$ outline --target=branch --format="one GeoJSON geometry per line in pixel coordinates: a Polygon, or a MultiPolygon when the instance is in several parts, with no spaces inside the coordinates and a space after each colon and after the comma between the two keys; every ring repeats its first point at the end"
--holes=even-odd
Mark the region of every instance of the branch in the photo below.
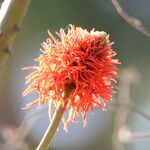
{"type": "Polygon", "coordinates": [[[20,29],[22,22],[27,11],[29,5],[31,1],[32,0],[4,0],[4,2],[2,4],[0,11],[0,69],[2,68],[5,63],[6,60],[8,55],[11,51],[11,47],[15,39],[17,33],[20,29]]]}
{"type": "Polygon", "coordinates": [[[43,109],[39,109],[35,111],[33,111],[27,114],[24,118],[19,126],[20,127],[14,127],[10,125],[6,125],[0,126],[0,132],[2,135],[4,142],[3,144],[0,144],[0,149],[14,149],[19,148],[23,149],[24,146],[27,146],[28,148],[28,144],[25,140],[27,136],[31,130],[34,124],[42,113],[48,110],[48,107],[44,107],[43,109]]]}
{"type": "Polygon", "coordinates": [[[141,141],[145,140],[143,141],[148,140],[150,140],[150,132],[143,133],[145,132],[138,133],[130,132],[126,127],[122,127],[122,129],[121,127],[118,133],[118,137],[119,139],[122,143],[126,143],[127,144],[128,143],[141,141]]]}
{"type": "Polygon", "coordinates": [[[113,103],[112,106],[115,107],[121,107],[122,109],[126,109],[130,111],[139,115],[149,121],[150,121],[150,115],[149,115],[143,111],[141,110],[137,107],[130,103],[126,103],[128,104],[124,103],[123,104],[117,103],[113,103]]]}
{"type": "Polygon", "coordinates": [[[134,70],[129,69],[131,70],[126,70],[121,73],[120,78],[119,94],[118,98],[118,102],[114,103],[113,106],[116,107],[117,107],[114,124],[114,132],[112,138],[112,145],[114,150],[124,150],[124,143],[129,143],[143,140],[150,139],[150,133],[137,133],[131,132],[127,129],[126,124],[126,120],[129,113],[129,112],[133,112],[150,121],[150,116],[138,108],[130,102],[130,97],[129,90],[131,82],[136,81],[138,81],[139,77],[137,72],[134,70]]]}
{"type": "Polygon", "coordinates": [[[135,133],[132,132],[131,136],[130,134],[130,142],[134,142],[140,140],[140,141],[143,140],[150,140],[150,133],[149,132],[143,133],[135,133]]]}
{"type": "Polygon", "coordinates": [[[112,144],[113,150],[124,150],[124,145],[121,143],[119,138],[118,137],[118,132],[119,132],[121,128],[125,126],[127,117],[129,113],[130,99],[130,92],[129,94],[130,89],[130,85],[134,80],[134,82],[138,80],[139,77],[137,71],[133,69],[127,69],[123,71],[122,72],[120,76],[119,88],[118,95],[118,102],[113,106],[118,106],[117,108],[115,117],[114,122],[114,131],[112,137],[112,144]]]}
{"type": "Polygon", "coordinates": [[[111,0],[111,1],[119,15],[127,22],[136,29],[142,33],[149,38],[150,38],[150,30],[149,32],[139,19],[133,17],[128,15],[127,12],[125,12],[117,0],[111,0]]]}

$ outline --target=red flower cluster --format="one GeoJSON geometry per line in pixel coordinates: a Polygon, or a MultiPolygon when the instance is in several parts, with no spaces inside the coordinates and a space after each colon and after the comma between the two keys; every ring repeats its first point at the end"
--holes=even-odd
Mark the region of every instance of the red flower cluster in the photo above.
{"type": "Polygon", "coordinates": [[[61,103],[63,104],[63,98],[65,91],[65,85],[73,85],[74,89],[67,100],[68,102],[66,107],[69,111],[69,115],[68,119],[64,122],[66,126],[70,121],[75,121],[77,115],[81,113],[83,116],[85,122],[87,112],[90,110],[93,110],[93,106],[99,106],[105,110],[107,102],[111,100],[113,92],[113,88],[116,88],[112,82],[115,82],[115,78],[117,77],[117,68],[116,64],[120,64],[118,60],[113,58],[116,54],[116,52],[112,50],[112,44],[109,40],[109,35],[102,31],[101,32],[92,30],[89,32],[84,29],[71,25],[68,27],[68,31],[66,34],[64,29],[60,29],[59,33],[56,32],[59,38],[55,38],[50,32],[48,32],[50,37],[42,45],[41,55],[37,59],[39,66],[35,67],[27,67],[24,69],[33,70],[35,71],[26,77],[27,80],[26,83],[30,84],[26,90],[23,93],[24,96],[32,92],[38,92],[39,98],[31,103],[27,104],[27,109],[28,108],[36,104],[39,106],[45,102],[49,101],[51,108],[56,107],[61,103]]]}

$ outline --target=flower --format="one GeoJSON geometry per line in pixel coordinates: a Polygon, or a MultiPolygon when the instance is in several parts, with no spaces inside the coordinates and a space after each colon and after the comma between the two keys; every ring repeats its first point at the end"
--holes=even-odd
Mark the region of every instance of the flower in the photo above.
{"type": "Polygon", "coordinates": [[[93,29],[89,32],[85,29],[71,25],[69,25],[67,34],[64,29],[60,29],[60,33],[56,33],[58,37],[55,37],[48,31],[50,37],[46,41],[42,43],[42,47],[40,56],[35,60],[39,62],[39,66],[35,67],[27,67],[23,69],[32,70],[33,72],[26,77],[26,83],[29,84],[28,88],[23,92],[23,96],[27,95],[32,92],[38,92],[39,96],[37,100],[35,100],[27,105],[26,108],[36,105],[40,106],[45,102],[49,101],[50,109],[57,108],[58,104],[64,104],[63,98],[65,91],[65,87],[72,87],[73,89],[70,95],[67,99],[67,105],[65,109],[69,111],[68,119],[66,121],[63,116],[63,120],[66,127],[70,121],[76,122],[76,115],[82,114],[84,119],[84,123],[86,123],[86,115],[89,110],[94,110],[93,106],[98,106],[104,110],[106,109],[106,104],[112,99],[112,95],[117,87],[113,84],[116,82],[115,78],[117,78],[117,64],[119,64],[118,60],[113,58],[116,54],[116,52],[112,50],[112,44],[109,39],[109,35],[102,31],[100,32],[93,29]]]}

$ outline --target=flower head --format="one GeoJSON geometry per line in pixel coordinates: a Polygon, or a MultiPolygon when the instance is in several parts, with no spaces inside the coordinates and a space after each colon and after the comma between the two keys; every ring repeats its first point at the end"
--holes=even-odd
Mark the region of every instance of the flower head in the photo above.
{"type": "Polygon", "coordinates": [[[103,110],[106,108],[106,104],[112,99],[112,95],[116,87],[113,83],[117,80],[114,79],[117,77],[117,68],[116,64],[120,64],[118,60],[113,58],[116,54],[116,52],[112,50],[112,44],[109,39],[109,35],[102,31],[95,31],[94,29],[89,32],[85,29],[71,25],[68,27],[68,31],[66,34],[64,29],[60,29],[59,33],[56,32],[58,38],[55,37],[48,31],[50,37],[44,42],[43,42],[40,56],[35,60],[39,62],[39,66],[35,67],[27,67],[24,69],[33,70],[31,74],[26,77],[26,81],[29,85],[27,89],[23,93],[24,96],[32,92],[38,92],[39,96],[38,99],[28,104],[27,103],[27,108],[36,105],[40,106],[44,103],[48,101],[50,105],[51,109],[61,103],[63,106],[63,98],[65,91],[66,85],[70,85],[66,87],[72,87],[73,89],[70,95],[67,99],[68,102],[65,110],[69,110],[69,115],[68,119],[64,122],[66,126],[71,120],[75,122],[77,114],[82,114],[86,123],[86,115],[89,110],[93,110],[93,106],[100,106],[103,110]]]}

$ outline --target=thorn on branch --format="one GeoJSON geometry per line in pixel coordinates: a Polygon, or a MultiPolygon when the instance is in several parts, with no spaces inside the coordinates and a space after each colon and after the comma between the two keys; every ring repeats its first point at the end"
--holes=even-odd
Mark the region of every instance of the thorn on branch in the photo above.
{"type": "Polygon", "coordinates": [[[11,54],[12,52],[12,47],[7,47],[6,49],[6,53],[11,54]]]}
{"type": "Polygon", "coordinates": [[[20,28],[18,25],[14,25],[13,28],[13,30],[15,33],[19,31],[20,29],[20,28]]]}

